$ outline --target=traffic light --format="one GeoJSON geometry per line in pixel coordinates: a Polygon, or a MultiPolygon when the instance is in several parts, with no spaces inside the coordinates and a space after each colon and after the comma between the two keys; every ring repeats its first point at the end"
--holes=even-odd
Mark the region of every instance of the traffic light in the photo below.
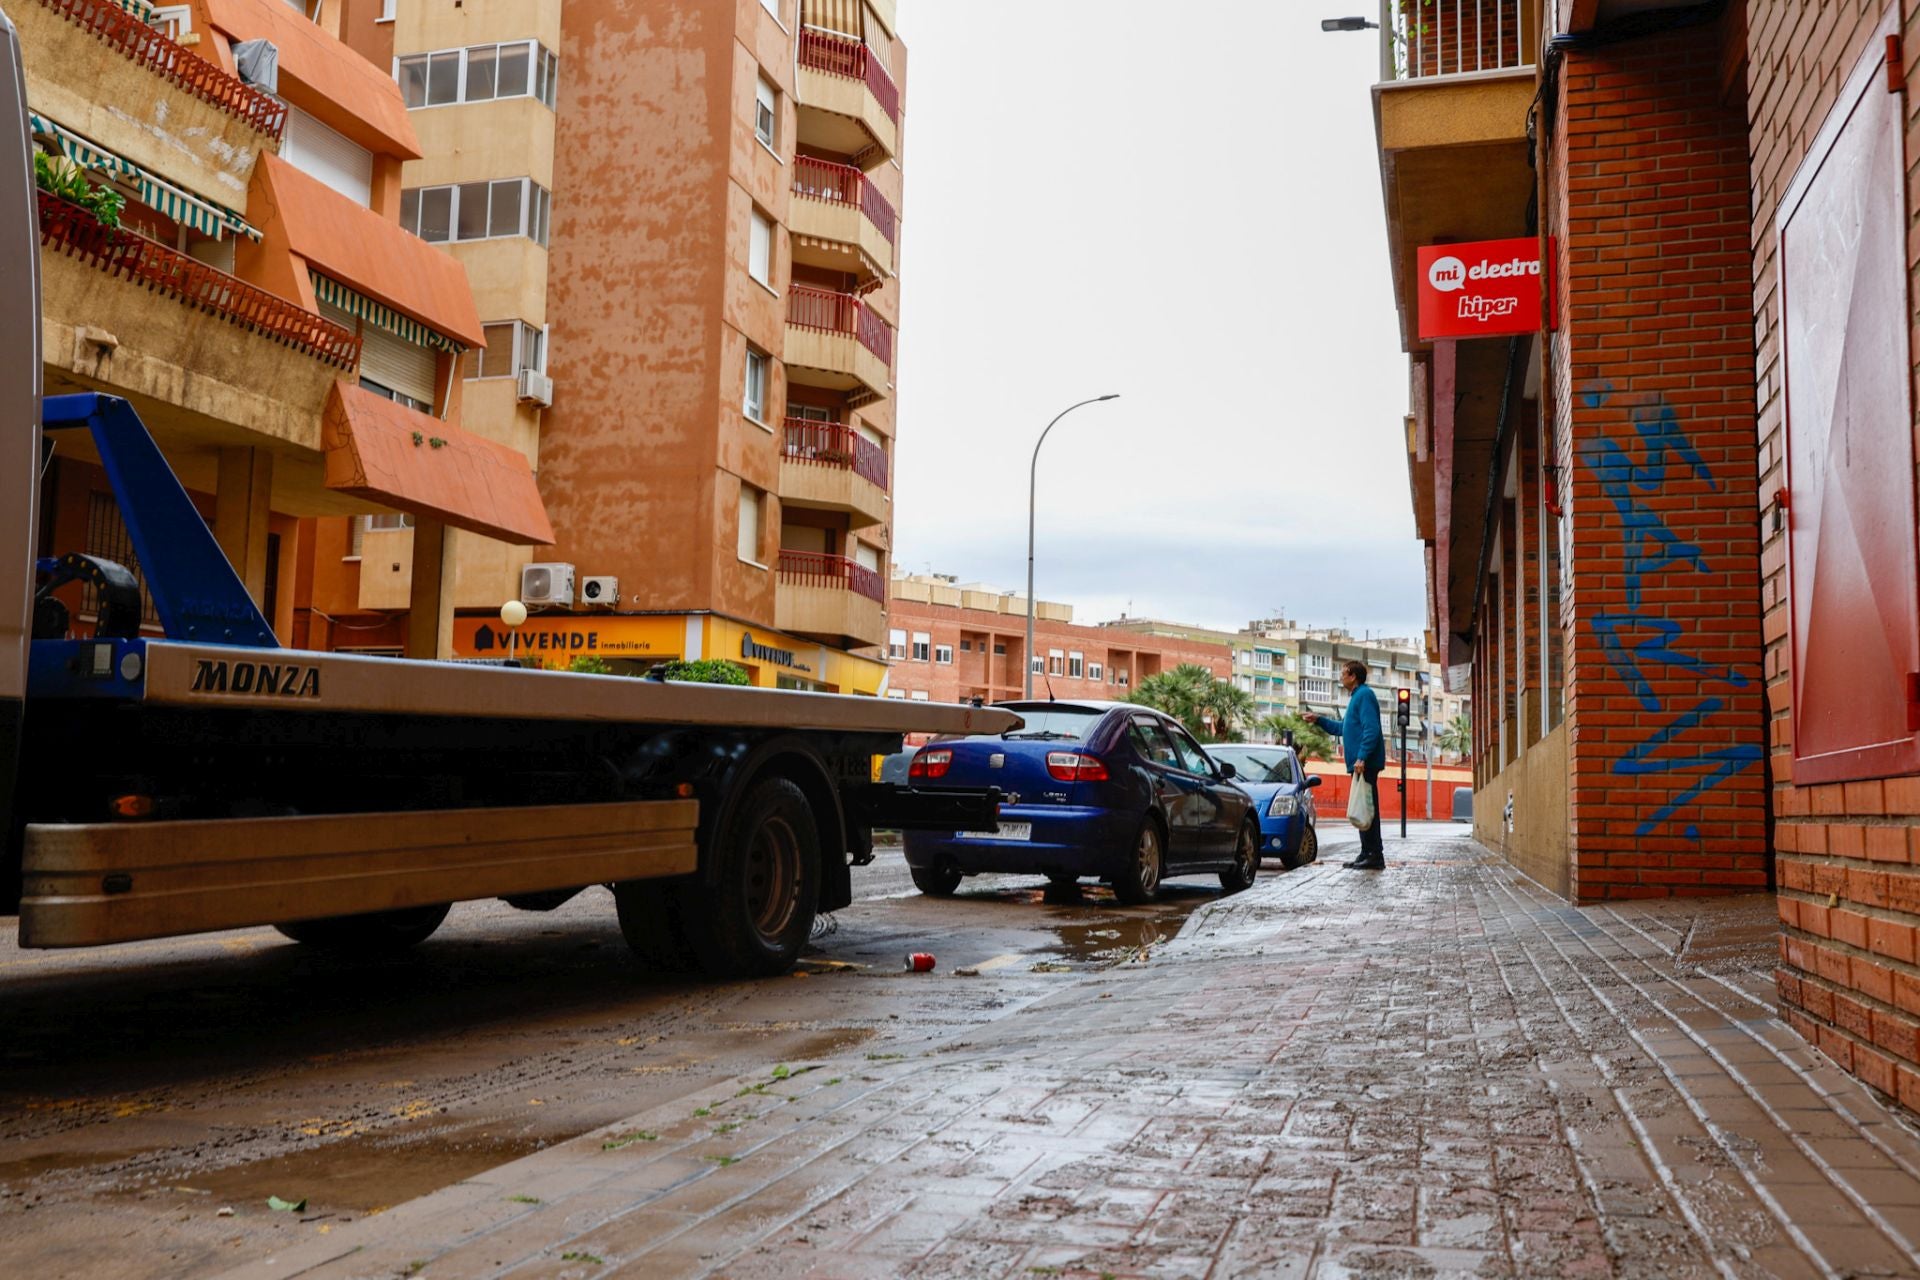
{"type": "Polygon", "coordinates": [[[1396,691],[1397,707],[1396,712],[1397,724],[1402,729],[1409,727],[1411,722],[1411,689],[1402,687],[1396,691]]]}

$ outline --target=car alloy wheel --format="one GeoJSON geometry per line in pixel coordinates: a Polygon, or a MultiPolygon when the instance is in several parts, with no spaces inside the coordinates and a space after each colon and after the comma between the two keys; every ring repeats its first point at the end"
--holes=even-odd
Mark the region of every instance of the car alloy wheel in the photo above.
{"type": "Polygon", "coordinates": [[[1113,884],[1116,897],[1126,905],[1139,905],[1152,901],[1158,893],[1163,864],[1162,841],[1159,827],[1150,815],[1143,821],[1127,866],[1113,884]]]}
{"type": "Polygon", "coordinates": [[[1254,883],[1259,865],[1258,835],[1254,827],[1250,824],[1242,826],[1236,845],[1234,863],[1218,875],[1224,892],[1233,893],[1244,891],[1254,883]]]}

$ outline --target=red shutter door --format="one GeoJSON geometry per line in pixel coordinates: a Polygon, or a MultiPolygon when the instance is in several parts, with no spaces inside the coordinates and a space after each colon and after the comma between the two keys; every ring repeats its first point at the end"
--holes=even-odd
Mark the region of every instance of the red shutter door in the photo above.
{"type": "Polygon", "coordinates": [[[1920,743],[1908,721],[1908,674],[1920,670],[1920,579],[1916,573],[1915,461],[1910,407],[1903,146],[1898,97],[1885,89],[1884,40],[1876,35],[1805,160],[1782,206],[1779,250],[1789,492],[1788,573],[1792,661],[1795,780],[1802,783],[1882,776],[1920,770],[1920,743]]]}

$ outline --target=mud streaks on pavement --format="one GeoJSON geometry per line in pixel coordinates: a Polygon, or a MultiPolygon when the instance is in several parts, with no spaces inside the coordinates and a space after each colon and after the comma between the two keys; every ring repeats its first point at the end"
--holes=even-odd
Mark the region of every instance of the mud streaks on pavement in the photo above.
{"type": "Polygon", "coordinates": [[[1920,1142],[1910,1125],[1773,1018],[1766,950],[1704,946],[1716,929],[1762,936],[1772,901],[1571,909],[1443,826],[1391,847],[1395,865],[1381,876],[1345,872],[1327,860],[1206,908],[1147,965],[1093,974],[959,1042],[899,1062],[842,1057],[756,1093],[732,1085],[554,1148],[231,1273],[234,1277],[814,1276],[1920,1276],[1920,1142]],[[642,1129],[655,1140],[613,1144],[610,1136],[642,1129]]]}

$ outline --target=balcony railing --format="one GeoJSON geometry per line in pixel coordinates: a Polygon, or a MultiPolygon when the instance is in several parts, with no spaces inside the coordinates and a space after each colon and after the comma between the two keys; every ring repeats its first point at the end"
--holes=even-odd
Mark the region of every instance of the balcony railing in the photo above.
{"type": "Polygon", "coordinates": [[[169,80],[195,96],[243,120],[260,132],[278,140],[284,131],[287,106],[238,79],[215,64],[189,51],[111,0],[39,0],[42,4],[89,32],[140,65],[169,80]]]}
{"type": "Polygon", "coordinates": [[[40,241],[101,270],[169,296],[343,370],[351,370],[359,364],[361,344],[358,335],[296,305],[189,256],[124,228],[106,228],[84,209],[38,191],[40,241]]]}
{"type": "Polygon", "coordinates": [[[891,369],[893,361],[893,329],[855,296],[795,285],[789,289],[788,323],[797,327],[852,336],[891,369]]]}
{"type": "Polygon", "coordinates": [[[1523,46],[1520,0],[1382,0],[1381,43],[1381,72],[1383,80],[1408,80],[1532,66],[1531,52],[1523,46]]]}
{"type": "Polygon", "coordinates": [[[898,88],[865,43],[812,28],[804,28],[800,34],[799,61],[801,65],[833,75],[864,81],[890,120],[897,124],[899,119],[900,99],[898,88]]]}
{"type": "Polygon", "coordinates": [[[846,589],[880,603],[884,604],[884,586],[877,572],[845,557],[782,549],[778,563],[778,580],[798,585],[846,589]]]}
{"type": "Polygon", "coordinates": [[[794,461],[850,470],[884,490],[888,485],[886,451],[853,429],[842,424],[790,418],[785,421],[785,457],[794,461]]]}
{"type": "Polygon", "coordinates": [[[857,167],[800,156],[795,159],[794,193],[804,197],[860,208],[890,245],[896,243],[897,215],[892,207],[857,167]]]}

